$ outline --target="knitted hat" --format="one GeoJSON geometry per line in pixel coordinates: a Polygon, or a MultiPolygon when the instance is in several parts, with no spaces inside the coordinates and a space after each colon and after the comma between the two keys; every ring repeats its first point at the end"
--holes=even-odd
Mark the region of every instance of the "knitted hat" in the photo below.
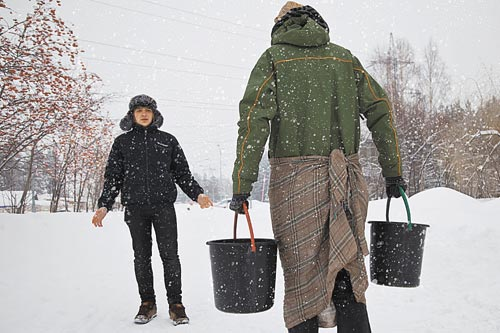
{"type": "Polygon", "coordinates": [[[153,111],[153,121],[150,126],[157,128],[161,127],[163,122],[163,118],[161,114],[158,110],[156,101],[151,97],[145,94],[141,94],[134,97],[130,100],[129,105],[129,109],[126,115],[120,122],[120,128],[125,131],[129,131],[132,127],[134,122],[134,116],[133,114],[134,110],[140,107],[147,107],[153,111]]]}
{"type": "Polygon", "coordinates": [[[281,9],[277,16],[274,20],[275,23],[278,22],[281,18],[283,16],[289,11],[294,8],[298,8],[303,7],[303,5],[299,3],[292,1],[287,1],[287,2],[281,9]]]}

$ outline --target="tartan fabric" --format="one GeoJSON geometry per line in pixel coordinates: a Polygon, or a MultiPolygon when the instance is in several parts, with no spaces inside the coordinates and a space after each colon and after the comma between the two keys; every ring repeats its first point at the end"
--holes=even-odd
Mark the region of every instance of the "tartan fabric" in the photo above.
{"type": "Polygon", "coordinates": [[[271,159],[271,175],[269,193],[273,232],[278,245],[285,283],[284,316],[286,327],[290,328],[318,315],[319,327],[334,327],[336,323],[332,295],[337,274],[343,267],[349,272],[356,301],[366,303],[364,294],[368,285],[368,280],[363,257],[369,254],[364,234],[368,202],[368,191],[357,154],[345,157],[341,150],[335,149],[330,156],[307,156],[276,158],[271,159]]]}

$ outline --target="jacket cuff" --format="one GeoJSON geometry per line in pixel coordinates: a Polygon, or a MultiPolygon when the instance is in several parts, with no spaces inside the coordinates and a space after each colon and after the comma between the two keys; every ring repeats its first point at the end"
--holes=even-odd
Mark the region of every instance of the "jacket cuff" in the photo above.
{"type": "Polygon", "coordinates": [[[395,169],[383,169],[382,171],[382,175],[384,178],[393,177],[401,177],[402,175],[395,169]]]}
{"type": "Polygon", "coordinates": [[[204,194],[204,190],[200,188],[201,189],[194,190],[193,195],[194,196],[190,198],[195,202],[197,202],[197,199],[200,194],[204,194]]]}
{"type": "Polygon", "coordinates": [[[238,188],[238,184],[237,182],[233,182],[233,194],[240,194],[251,193],[252,189],[252,183],[250,182],[248,182],[242,179],[243,180],[240,180],[239,190],[238,188]]]}
{"type": "Polygon", "coordinates": [[[105,207],[108,211],[108,212],[112,211],[112,208],[113,204],[109,205],[109,204],[98,203],[98,208],[100,208],[105,207]]]}

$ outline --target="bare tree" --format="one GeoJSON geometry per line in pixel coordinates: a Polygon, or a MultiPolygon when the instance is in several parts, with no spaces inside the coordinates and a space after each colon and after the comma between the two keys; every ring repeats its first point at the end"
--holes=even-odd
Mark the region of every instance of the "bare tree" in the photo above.
{"type": "MultiPolygon", "coordinates": [[[[379,48],[370,64],[378,81],[382,83],[393,105],[395,124],[397,129],[401,155],[403,162],[403,174],[409,182],[408,194],[413,194],[430,187],[439,186],[445,165],[442,156],[447,155],[447,132],[445,126],[449,120],[444,112],[439,112],[439,105],[443,111],[449,85],[444,64],[440,59],[437,46],[431,40],[424,54],[424,64],[419,64],[415,59],[413,49],[405,39],[394,39],[391,33],[389,45],[384,49],[379,48]]],[[[363,160],[364,170],[368,169],[368,179],[372,197],[382,197],[384,193],[384,184],[376,163],[377,153],[369,139],[362,141],[363,160]]]]}
{"type": "Polygon", "coordinates": [[[476,109],[469,102],[463,108],[456,104],[451,111],[448,123],[446,127],[446,136],[447,150],[443,160],[443,170],[442,177],[444,185],[476,198],[495,197],[500,196],[500,121],[499,117],[500,111],[500,103],[494,96],[476,109]]]}
{"type": "Polygon", "coordinates": [[[426,99],[426,110],[429,114],[433,114],[437,112],[437,107],[441,104],[446,104],[447,94],[449,90],[449,78],[446,72],[446,68],[444,63],[440,57],[437,44],[431,39],[424,50],[424,61],[422,65],[420,84],[426,99]]]}

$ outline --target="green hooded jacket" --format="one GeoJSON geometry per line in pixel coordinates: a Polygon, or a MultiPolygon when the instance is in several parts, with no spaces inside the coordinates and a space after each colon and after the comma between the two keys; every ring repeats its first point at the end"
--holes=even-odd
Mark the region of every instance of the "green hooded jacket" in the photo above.
{"type": "Polygon", "coordinates": [[[360,141],[360,112],[367,120],[367,124],[379,153],[379,160],[384,178],[402,176],[397,136],[393,121],[391,106],[383,89],[365,70],[357,58],[353,56],[349,50],[330,42],[328,32],[315,21],[306,15],[288,18],[272,35],[272,46],[263,53],[252,71],[243,97],[239,106],[240,118],[238,125],[237,155],[233,171],[233,193],[251,193],[252,185],[258,178],[258,169],[266,142],[269,137],[269,157],[290,157],[316,155],[327,156],[335,149],[342,149],[346,156],[358,152],[360,141]]]}

